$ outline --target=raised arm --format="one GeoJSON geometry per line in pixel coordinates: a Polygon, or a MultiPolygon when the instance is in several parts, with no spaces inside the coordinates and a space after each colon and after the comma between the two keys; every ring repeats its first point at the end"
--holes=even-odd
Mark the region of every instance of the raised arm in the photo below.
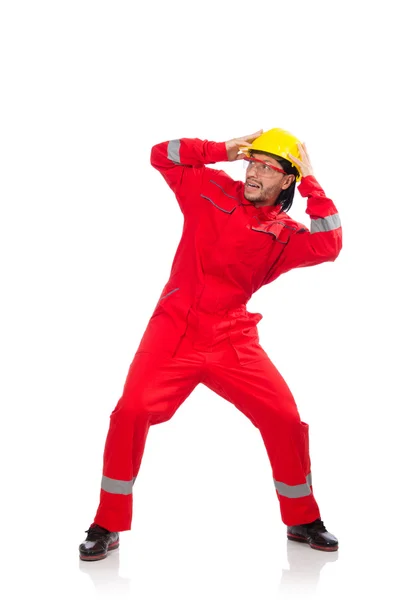
{"type": "Polygon", "coordinates": [[[220,143],[197,139],[182,138],[160,143],[153,147],[151,153],[151,165],[161,173],[167,183],[174,192],[181,209],[184,214],[189,207],[189,197],[195,189],[200,188],[205,170],[205,165],[228,160],[225,143],[220,143]]]}
{"type": "Polygon", "coordinates": [[[265,279],[264,284],[270,283],[280,275],[294,268],[311,266],[329,261],[334,261],[338,256],[342,247],[342,231],[340,218],[334,202],[326,196],[324,191],[313,175],[313,170],[310,163],[305,145],[301,145],[300,150],[302,162],[294,158],[294,162],[298,162],[303,176],[298,189],[302,197],[307,197],[307,207],[306,212],[311,218],[310,230],[303,225],[292,234],[280,258],[270,271],[265,279]]]}
{"type": "Polygon", "coordinates": [[[239,148],[248,145],[258,134],[258,132],[252,135],[234,139],[227,142],[216,142],[194,138],[183,138],[159,143],[152,148],[151,155],[151,165],[160,172],[170,187],[175,193],[182,212],[189,208],[189,198],[193,191],[200,188],[204,176],[209,172],[213,173],[215,169],[208,169],[205,165],[223,161],[232,161],[240,158],[244,155],[239,154],[239,148]]]}

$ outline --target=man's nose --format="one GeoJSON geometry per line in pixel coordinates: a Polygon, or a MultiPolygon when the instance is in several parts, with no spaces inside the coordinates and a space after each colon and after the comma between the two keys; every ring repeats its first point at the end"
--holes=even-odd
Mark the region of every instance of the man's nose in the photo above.
{"type": "Polygon", "coordinates": [[[255,173],[257,173],[257,166],[254,162],[250,162],[252,163],[249,163],[248,168],[247,170],[252,171],[255,169],[255,173]]]}

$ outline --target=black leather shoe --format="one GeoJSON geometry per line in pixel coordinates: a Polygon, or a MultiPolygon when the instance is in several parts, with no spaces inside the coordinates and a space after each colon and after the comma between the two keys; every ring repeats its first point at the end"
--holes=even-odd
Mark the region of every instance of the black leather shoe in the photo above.
{"type": "Polygon", "coordinates": [[[325,551],[334,551],[338,550],[338,541],[336,537],[328,532],[323,523],[319,518],[312,523],[287,527],[287,536],[289,540],[310,544],[309,545],[314,549],[325,551]]]}
{"type": "Polygon", "coordinates": [[[116,532],[110,532],[107,530],[94,523],[93,523],[86,532],[88,534],[85,541],[79,546],[80,558],[81,560],[90,561],[100,560],[106,558],[108,552],[119,547],[119,534],[116,532]]]}

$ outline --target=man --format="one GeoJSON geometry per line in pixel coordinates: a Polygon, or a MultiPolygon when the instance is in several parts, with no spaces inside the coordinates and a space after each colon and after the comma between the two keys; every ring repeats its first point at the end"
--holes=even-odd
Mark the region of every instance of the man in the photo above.
{"type": "Polygon", "coordinates": [[[271,464],[276,492],[289,539],[309,543],[312,548],[328,551],[338,550],[338,540],[324,527],[311,485],[308,425],[302,422],[291,391],[259,343],[257,324],[262,318],[262,314],[247,312],[246,305],[253,293],[289,270],[336,260],[342,246],[341,225],[335,206],[316,181],[305,145],[289,133],[278,128],[219,143],[185,138],[158,144],[152,148],[151,163],[162,175],[175,194],[184,218],[183,233],[173,261],[170,277],[161,294],[130,367],[122,395],[112,413],[105,448],[99,507],[86,539],[79,547],[82,560],[100,560],[119,544],[118,532],[131,529],[132,511],[132,488],[138,474],[149,426],[168,420],[200,382],[233,404],[251,420],[261,433],[271,464]],[[307,213],[311,219],[310,230],[286,215],[293,201],[296,180],[301,195],[307,198],[307,213]],[[246,182],[235,181],[223,171],[210,168],[206,164],[244,159],[247,163],[246,182]]]}

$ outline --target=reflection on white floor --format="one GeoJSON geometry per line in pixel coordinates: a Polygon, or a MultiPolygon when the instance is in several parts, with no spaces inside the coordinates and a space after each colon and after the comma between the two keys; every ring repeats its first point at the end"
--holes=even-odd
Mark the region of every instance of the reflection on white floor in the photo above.
{"type": "MultiPolygon", "coordinates": [[[[278,588],[278,598],[295,597],[302,594],[314,596],[318,588],[322,569],[328,564],[338,561],[339,552],[331,552],[315,551],[305,544],[301,544],[291,541],[286,542],[289,569],[281,569],[280,582],[278,588]]],[[[131,578],[120,575],[120,549],[111,552],[105,560],[90,562],[79,561],[79,568],[81,572],[88,576],[98,597],[108,598],[112,596],[121,597],[127,597],[134,591],[131,578]]]]}
{"type": "Polygon", "coordinates": [[[108,554],[107,558],[103,560],[91,562],[79,560],[79,565],[80,571],[84,573],[90,578],[98,597],[104,597],[109,598],[112,596],[128,596],[132,590],[131,578],[122,577],[119,572],[120,568],[120,549],[116,549],[108,554]]]}
{"type": "Polygon", "coordinates": [[[287,556],[289,565],[289,569],[282,569],[281,577],[279,587],[280,597],[296,597],[297,593],[315,594],[320,580],[320,574],[325,565],[337,561],[339,556],[339,551],[333,552],[317,551],[312,549],[306,544],[298,543],[287,540],[287,556]]]}

